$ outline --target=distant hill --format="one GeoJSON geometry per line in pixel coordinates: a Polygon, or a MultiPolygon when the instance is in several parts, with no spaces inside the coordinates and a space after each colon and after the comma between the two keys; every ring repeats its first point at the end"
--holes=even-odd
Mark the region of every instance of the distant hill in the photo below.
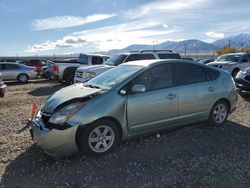
{"type": "Polygon", "coordinates": [[[229,44],[229,40],[230,41],[230,45],[233,47],[237,48],[238,49],[242,48],[242,43],[244,48],[246,47],[250,47],[250,34],[247,34],[243,33],[241,34],[221,39],[213,42],[212,44],[218,48],[218,47],[222,47],[229,44]]]}
{"type": "Polygon", "coordinates": [[[208,43],[200,40],[195,39],[185,40],[177,42],[171,41],[166,41],[162,43],[158,44],[154,46],[153,45],[135,44],[130,45],[125,48],[121,49],[114,49],[107,52],[106,53],[112,56],[113,55],[119,53],[133,51],[145,50],[156,49],[167,49],[172,50],[176,52],[183,53],[185,52],[185,47],[187,53],[199,53],[203,53],[212,52],[219,48],[229,44],[229,40],[230,42],[231,47],[234,47],[238,49],[241,49],[243,42],[243,47],[250,47],[250,34],[247,34],[243,33],[238,35],[225,38],[217,40],[212,43],[208,43]]]}

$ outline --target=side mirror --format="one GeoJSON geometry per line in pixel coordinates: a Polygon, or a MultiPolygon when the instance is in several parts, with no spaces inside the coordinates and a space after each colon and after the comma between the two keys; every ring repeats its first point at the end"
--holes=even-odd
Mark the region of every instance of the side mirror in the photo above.
{"type": "Polygon", "coordinates": [[[132,93],[136,94],[134,93],[142,93],[146,91],[146,89],[145,85],[141,84],[136,84],[132,87],[132,91],[131,89],[132,93]]]}

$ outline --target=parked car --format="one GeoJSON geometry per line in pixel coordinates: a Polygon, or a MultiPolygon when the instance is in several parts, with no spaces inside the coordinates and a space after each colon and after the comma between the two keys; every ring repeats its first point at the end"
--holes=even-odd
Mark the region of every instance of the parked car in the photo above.
{"type": "Polygon", "coordinates": [[[2,76],[0,72],[0,97],[4,97],[4,95],[6,91],[7,85],[5,84],[4,83],[2,79],[2,76]]]}
{"type": "Polygon", "coordinates": [[[37,72],[38,72],[39,75],[42,75],[43,73],[43,71],[45,71],[47,67],[48,61],[49,60],[30,59],[29,60],[25,60],[18,62],[25,65],[29,67],[35,67],[37,72]]]}
{"type": "Polygon", "coordinates": [[[49,63],[47,67],[47,69],[51,75],[52,75],[53,79],[58,80],[64,82],[66,82],[66,84],[72,84],[74,81],[74,76],[77,68],[81,66],[82,67],[84,67],[92,65],[97,65],[101,64],[107,60],[108,58],[109,60],[109,56],[105,55],[93,54],[80,54],[78,58],[75,58],[67,59],[63,61],[56,61],[53,63],[49,63]]]}
{"type": "Polygon", "coordinates": [[[237,74],[235,81],[236,85],[236,86],[238,90],[240,95],[244,97],[249,96],[250,96],[250,67],[247,68],[243,69],[237,74]]]}
{"type": "Polygon", "coordinates": [[[142,61],[135,61],[122,64],[96,77],[85,83],[75,84],[62,89],[53,94],[47,101],[41,110],[32,119],[32,125],[31,134],[38,145],[42,148],[49,154],[53,156],[57,156],[69,155],[80,150],[90,155],[99,156],[113,150],[118,143],[122,140],[128,139],[134,136],[173,127],[200,122],[208,122],[209,125],[220,126],[227,120],[227,115],[235,109],[237,101],[237,94],[235,85],[233,80],[227,72],[190,61],[180,60],[144,60],[142,61]]]}
{"type": "Polygon", "coordinates": [[[128,53],[122,53],[114,56],[108,60],[102,65],[98,65],[78,68],[75,74],[74,81],[74,83],[86,82],[87,81],[106,71],[111,69],[121,64],[121,63],[125,63],[131,61],[151,59],[179,59],[181,58],[179,54],[174,52],[170,50],[144,50],[140,51],[132,51],[128,53]]]}
{"type": "Polygon", "coordinates": [[[38,73],[36,72],[36,68],[34,67],[29,67],[25,65],[17,63],[4,62],[0,62],[0,72],[2,75],[2,79],[5,80],[17,80],[21,83],[25,83],[28,82],[29,79],[33,79],[36,78],[38,73]]]}
{"type": "Polygon", "coordinates": [[[229,53],[231,54],[226,54],[218,57],[215,61],[207,64],[227,71],[231,74],[233,78],[235,78],[238,72],[242,69],[247,68],[245,67],[250,67],[250,53],[229,53]]]}
{"type": "Polygon", "coordinates": [[[201,59],[197,62],[204,64],[207,64],[214,61],[214,59],[201,59]]]}

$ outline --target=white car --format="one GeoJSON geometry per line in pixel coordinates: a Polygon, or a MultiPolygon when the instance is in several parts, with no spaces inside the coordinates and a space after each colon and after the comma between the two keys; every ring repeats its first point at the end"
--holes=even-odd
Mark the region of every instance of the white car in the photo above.
{"type": "Polygon", "coordinates": [[[181,59],[180,55],[170,50],[144,50],[142,51],[133,51],[128,53],[124,53],[117,55],[116,55],[109,59],[101,65],[90,66],[86,67],[81,67],[77,68],[74,79],[74,83],[82,83],[87,81],[106,71],[111,69],[121,64],[126,62],[139,60],[160,59],[181,59]]]}
{"type": "Polygon", "coordinates": [[[238,72],[243,69],[247,67],[250,67],[250,53],[232,53],[228,54],[225,54],[218,57],[214,62],[209,63],[207,64],[227,71],[231,74],[233,78],[235,78],[238,72]]]}

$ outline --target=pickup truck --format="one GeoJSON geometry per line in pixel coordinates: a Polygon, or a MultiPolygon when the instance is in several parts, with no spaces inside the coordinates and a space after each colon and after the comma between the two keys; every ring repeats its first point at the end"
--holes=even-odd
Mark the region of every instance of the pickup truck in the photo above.
{"type": "Polygon", "coordinates": [[[106,60],[110,58],[110,57],[106,55],[92,54],[79,54],[79,57],[77,58],[65,59],[66,60],[59,61],[49,62],[47,66],[47,74],[50,75],[51,78],[55,80],[58,80],[69,85],[73,83],[74,79],[75,72],[78,67],[85,67],[91,65],[99,65],[106,61],[106,60]]]}
{"type": "Polygon", "coordinates": [[[97,65],[85,67],[81,67],[77,69],[74,79],[74,83],[78,83],[85,82],[104,72],[109,70],[122,63],[125,63],[131,61],[141,60],[158,59],[181,59],[181,56],[177,53],[174,52],[170,50],[144,50],[140,51],[130,51],[132,52],[118,54],[109,59],[102,65],[97,65]]]}
{"type": "Polygon", "coordinates": [[[220,56],[213,62],[206,64],[208,65],[216,67],[224,70],[230,73],[234,79],[235,79],[238,72],[243,69],[247,67],[250,67],[250,53],[228,53],[230,54],[225,54],[220,56]]]}

